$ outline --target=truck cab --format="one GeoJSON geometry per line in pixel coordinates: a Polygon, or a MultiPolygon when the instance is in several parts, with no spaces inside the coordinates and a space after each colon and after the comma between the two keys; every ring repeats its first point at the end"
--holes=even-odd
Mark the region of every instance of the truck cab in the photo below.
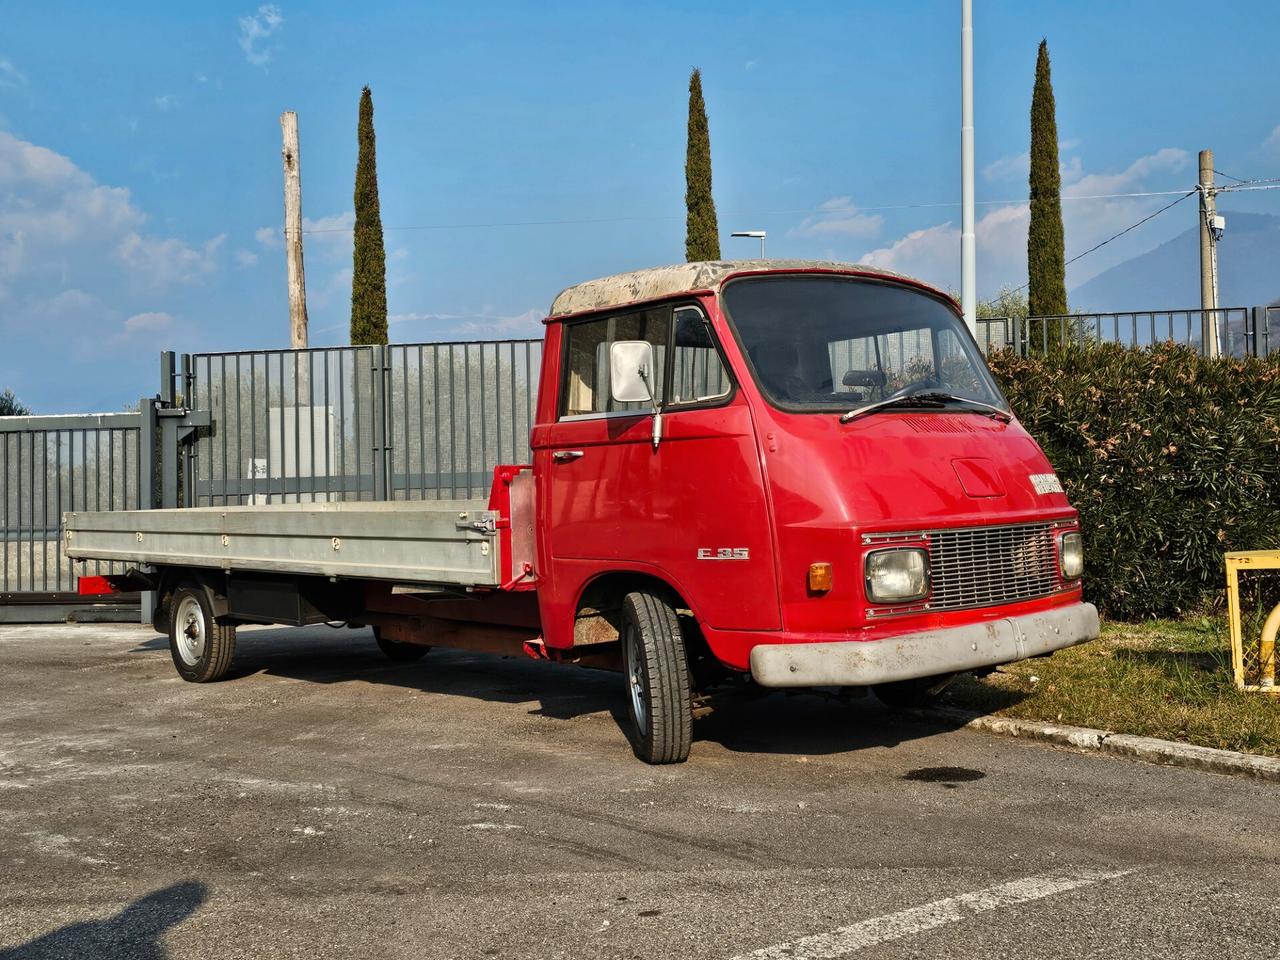
{"type": "Polygon", "coordinates": [[[676,265],[583,283],[559,294],[548,321],[536,422],[531,435],[539,533],[537,548],[538,605],[545,644],[562,649],[585,641],[583,623],[604,615],[618,629],[639,753],[649,761],[682,760],[688,749],[690,669],[696,656],[769,687],[871,686],[888,702],[909,702],[957,675],[1048,652],[1098,636],[1098,612],[1081,598],[1082,551],[1078,519],[1043,452],[1011,412],[951,298],[917,281],[869,267],[806,261],[728,261],[676,265]]]}

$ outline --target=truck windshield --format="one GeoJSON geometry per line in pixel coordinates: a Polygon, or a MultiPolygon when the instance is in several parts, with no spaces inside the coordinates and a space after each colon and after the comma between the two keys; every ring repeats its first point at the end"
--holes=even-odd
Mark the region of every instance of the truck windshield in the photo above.
{"type": "Polygon", "coordinates": [[[725,285],[722,302],[765,397],[784,410],[841,411],[900,395],[927,394],[933,399],[921,399],[920,408],[947,411],[965,410],[963,402],[938,402],[941,394],[1009,409],[957,315],[942,301],[922,291],[893,283],[857,278],[795,275],[744,278],[725,285]]]}

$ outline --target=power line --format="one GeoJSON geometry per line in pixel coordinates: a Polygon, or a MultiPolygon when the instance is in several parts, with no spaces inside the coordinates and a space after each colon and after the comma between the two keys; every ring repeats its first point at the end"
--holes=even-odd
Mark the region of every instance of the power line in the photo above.
{"type": "Polygon", "coordinates": [[[1216,193],[1235,192],[1248,192],[1260,190],[1267,190],[1280,188],[1280,178],[1270,178],[1241,182],[1243,183],[1216,188],[1216,193]]]}
{"type": "MultiPolygon", "coordinates": [[[[1064,264],[1064,268],[1088,255],[1151,220],[1197,193],[1198,188],[1184,193],[1175,200],[1149,215],[1141,219],[1069,260],[1064,264]]],[[[1014,289],[1019,290],[1029,287],[1029,281],[1014,289]]]]}
{"type": "MultiPolygon", "coordinates": [[[[569,218],[559,219],[389,226],[383,228],[385,232],[466,229],[481,229],[538,226],[576,225],[673,221],[683,219],[685,214],[638,217],[569,218]]],[[[922,202],[867,206],[851,206],[845,210],[822,207],[765,211],[727,211],[721,216],[750,217],[829,214],[834,215],[914,209],[946,208],[961,206],[958,201],[922,202]]],[[[1071,196],[1062,196],[1061,201],[1066,202],[1155,197],[1181,195],[1181,191],[1171,190],[1071,196]]],[[[1020,204],[1029,202],[1025,197],[977,201],[977,205],[990,206],[1020,204]]],[[[351,233],[354,227],[303,229],[302,234],[351,233]]]]}

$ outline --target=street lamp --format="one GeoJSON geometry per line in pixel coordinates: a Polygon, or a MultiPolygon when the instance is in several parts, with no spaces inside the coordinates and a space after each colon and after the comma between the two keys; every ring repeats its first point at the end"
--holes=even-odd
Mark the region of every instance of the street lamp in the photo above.
{"type": "Polygon", "coordinates": [[[732,233],[731,237],[756,238],[760,240],[760,258],[765,260],[765,243],[767,232],[762,230],[760,231],[741,231],[732,233]]]}

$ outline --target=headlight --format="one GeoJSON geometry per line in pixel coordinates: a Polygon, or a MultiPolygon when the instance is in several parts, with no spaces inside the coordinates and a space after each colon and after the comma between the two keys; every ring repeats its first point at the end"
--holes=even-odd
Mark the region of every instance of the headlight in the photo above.
{"type": "Polygon", "coordinates": [[[1080,532],[1069,532],[1061,535],[1059,539],[1059,563],[1061,573],[1064,579],[1072,580],[1082,577],[1084,560],[1083,553],[1082,538],[1080,532]]]}
{"type": "Polygon", "coordinates": [[[929,586],[927,553],[920,549],[888,549],[868,553],[865,559],[865,573],[866,593],[869,600],[876,603],[896,603],[922,599],[927,595],[929,586]]]}

